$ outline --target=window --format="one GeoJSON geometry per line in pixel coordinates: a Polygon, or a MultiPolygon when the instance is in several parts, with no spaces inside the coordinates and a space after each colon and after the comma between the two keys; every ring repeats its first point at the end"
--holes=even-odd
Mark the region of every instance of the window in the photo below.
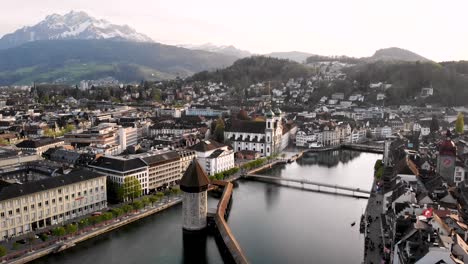
{"type": "Polygon", "coordinates": [[[42,207],[42,203],[40,201],[38,204],[38,207],[42,207]]]}
{"type": "Polygon", "coordinates": [[[27,206],[23,206],[25,207],[23,208],[25,212],[28,210],[27,206]]]}
{"type": "Polygon", "coordinates": [[[20,213],[20,209],[18,207],[16,210],[17,215],[18,214],[20,213]]]}
{"type": "Polygon", "coordinates": [[[52,199],[52,204],[55,204],[55,199],[52,199]]]}

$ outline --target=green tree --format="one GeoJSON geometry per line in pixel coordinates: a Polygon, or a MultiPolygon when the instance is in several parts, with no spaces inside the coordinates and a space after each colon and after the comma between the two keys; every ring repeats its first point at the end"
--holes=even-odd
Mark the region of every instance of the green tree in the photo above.
{"type": "Polygon", "coordinates": [[[89,225],[89,219],[87,218],[83,218],[85,219],[82,219],[78,222],[79,228],[83,228],[89,225]]]}
{"type": "Polygon", "coordinates": [[[462,113],[459,113],[456,120],[455,129],[458,134],[463,134],[464,130],[464,117],[462,113]]]}
{"type": "Polygon", "coordinates": [[[124,213],[123,209],[119,208],[114,208],[111,210],[111,214],[112,213],[114,217],[118,217],[124,214],[124,213]]]}
{"type": "Polygon", "coordinates": [[[143,208],[143,203],[140,201],[134,201],[132,204],[132,205],[135,210],[139,210],[143,208]]]}
{"type": "Polygon", "coordinates": [[[78,230],[78,226],[75,224],[70,224],[66,226],[66,233],[69,234],[73,234],[77,232],[78,230]]]}
{"type": "Polygon", "coordinates": [[[439,131],[440,127],[439,122],[436,115],[433,115],[431,120],[430,127],[430,133],[434,134],[435,133],[439,131]]]}
{"type": "Polygon", "coordinates": [[[158,199],[159,200],[163,198],[164,197],[164,193],[160,192],[159,192],[155,194],[158,199]]]}
{"type": "Polygon", "coordinates": [[[133,211],[133,207],[131,205],[127,204],[125,205],[124,205],[121,207],[124,212],[124,213],[128,213],[132,211],[133,211]]]}
{"type": "Polygon", "coordinates": [[[155,203],[160,199],[155,195],[153,195],[149,197],[149,199],[151,203],[152,207],[154,204],[155,203]]]}
{"type": "Polygon", "coordinates": [[[6,255],[7,254],[7,250],[4,246],[0,245],[0,257],[2,257],[6,255]]]}
{"type": "Polygon", "coordinates": [[[161,102],[162,101],[161,98],[161,90],[154,87],[151,89],[151,93],[150,95],[153,100],[157,102],[161,102]]]}
{"type": "Polygon", "coordinates": [[[55,236],[60,237],[65,235],[66,233],[66,229],[64,227],[60,226],[61,227],[57,227],[52,230],[52,234],[55,236]]]}
{"type": "Polygon", "coordinates": [[[219,142],[224,142],[224,136],[225,124],[222,118],[220,116],[216,122],[216,124],[213,136],[214,140],[218,141],[219,142]]]}
{"type": "Polygon", "coordinates": [[[140,183],[138,179],[137,178],[133,176],[134,177],[126,177],[123,184],[120,188],[117,189],[117,195],[120,199],[118,200],[129,201],[127,200],[132,200],[136,198],[141,196],[142,192],[142,188],[140,183]]]}
{"type": "Polygon", "coordinates": [[[381,166],[382,167],[383,164],[381,159],[378,159],[375,164],[374,166],[374,170],[378,170],[381,166]]]}
{"type": "Polygon", "coordinates": [[[149,197],[143,197],[141,200],[141,201],[143,205],[143,207],[145,207],[150,204],[150,201],[149,197]]]}
{"type": "Polygon", "coordinates": [[[103,213],[100,217],[102,221],[107,221],[113,219],[113,214],[110,212],[105,212],[107,213],[103,213]]]}

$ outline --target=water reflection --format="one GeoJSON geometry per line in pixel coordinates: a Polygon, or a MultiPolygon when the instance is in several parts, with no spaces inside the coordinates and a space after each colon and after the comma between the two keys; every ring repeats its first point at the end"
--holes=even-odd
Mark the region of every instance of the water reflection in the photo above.
{"type": "Polygon", "coordinates": [[[297,164],[301,166],[317,165],[327,167],[329,168],[337,166],[341,163],[345,164],[360,156],[361,152],[354,151],[350,150],[334,150],[336,151],[316,152],[308,152],[304,154],[303,158],[298,160],[297,164]]]}
{"type": "Polygon", "coordinates": [[[207,263],[206,245],[207,245],[207,231],[195,232],[191,232],[183,231],[183,256],[182,263],[207,263]]]}

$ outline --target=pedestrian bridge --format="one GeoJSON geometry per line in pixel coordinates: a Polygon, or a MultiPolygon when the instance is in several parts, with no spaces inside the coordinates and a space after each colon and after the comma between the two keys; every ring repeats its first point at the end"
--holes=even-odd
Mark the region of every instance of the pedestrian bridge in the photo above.
{"type": "Polygon", "coordinates": [[[331,193],[339,195],[351,196],[355,197],[364,198],[369,198],[368,196],[372,192],[358,188],[339,185],[333,184],[321,183],[312,181],[305,179],[298,179],[283,177],[278,177],[266,175],[252,174],[244,174],[243,177],[248,178],[271,181],[281,182],[286,183],[290,182],[295,183],[299,183],[303,185],[308,185],[317,187],[314,189],[308,189],[308,190],[320,192],[331,193]]]}

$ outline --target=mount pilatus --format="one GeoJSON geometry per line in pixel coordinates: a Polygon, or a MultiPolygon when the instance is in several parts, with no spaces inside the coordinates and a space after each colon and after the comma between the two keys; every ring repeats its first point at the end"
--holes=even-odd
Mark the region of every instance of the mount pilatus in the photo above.
{"type": "Polygon", "coordinates": [[[20,45],[29,42],[40,40],[53,40],[76,39],[113,39],[111,38],[140,42],[152,42],[152,39],[145,35],[137,32],[127,25],[118,25],[112,24],[105,20],[93,18],[84,12],[72,11],[64,15],[55,14],[47,16],[43,21],[33,26],[27,26],[15,31],[16,32],[3,36],[0,40],[0,48],[8,48],[20,45]]]}
{"type": "Polygon", "coordinates": [[[98,79],[104,77],[113,77],[118,80],[129,82],[133,81],[166,79],[189,76],[197,72],[222,68],[230,65],[238,58],[229,55],[198,50],[192,50],[154,42],[147,36],[137,32],[128,26],[121,26],[112,24],[104,20],[94,18],[83,12],[72,11],[64,15],[50,15],[36,25],[22,28],[0,39],[0,85],[21,84],[28,84],[32,82],[57,82],[74,84],[84,79],[98,79]]]}

